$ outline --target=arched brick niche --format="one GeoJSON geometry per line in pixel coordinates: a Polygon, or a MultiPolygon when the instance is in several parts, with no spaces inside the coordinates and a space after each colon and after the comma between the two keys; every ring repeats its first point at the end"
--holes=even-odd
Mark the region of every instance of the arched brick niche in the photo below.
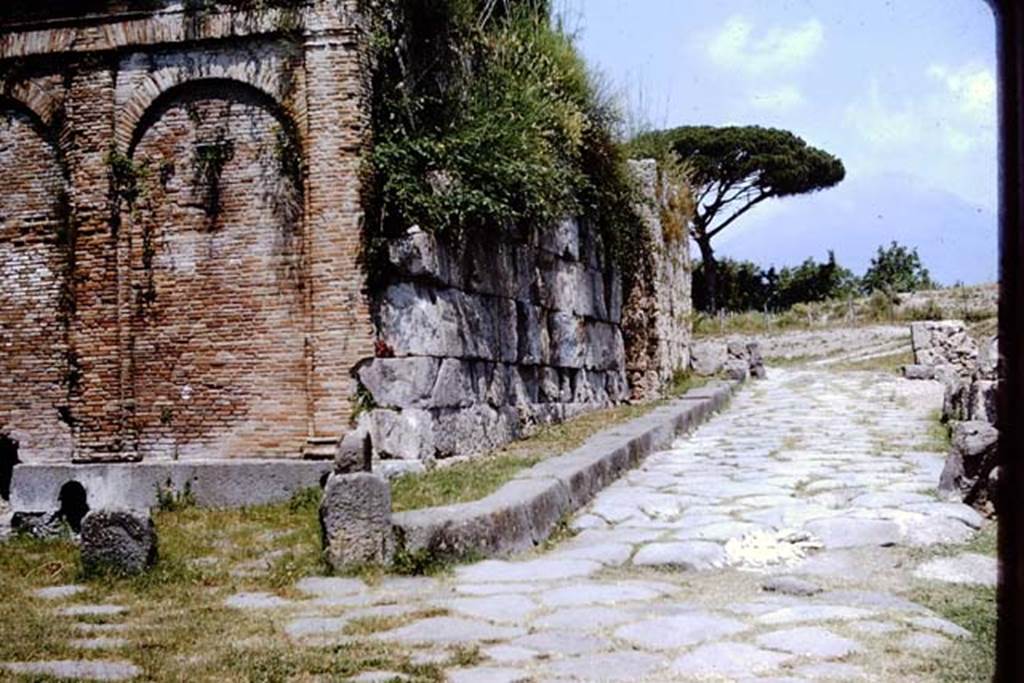
{"type": "Polygon", "coordinates": [[[65,181],[59,152],[39,118],[27,107],[10,100],[0,99],[0,210],[0,392],[0,434],[18,444],[18,457],[24,462],[70,459],[73,446],[68,409],[69,383],[73,383],[75,374],[68,355],[66,325],[74,304],[66,287],[69,270],[69,236],[65,207],[65,181]]]}
{"type": "Polygon", "coordinates": [[[297,456],[308,432],[305,340],[307,327],[305,247],[302,164],[294,127],[273,100],[250,85],[228,80],[207,80],[182,84],[165,92],[143,116],[130,148],[130,169],[138,183],[138,197],[121,202],[127,235],[130,291],[123,305],[131,321],[131,371],[135,426],[141,455],[148,458],[297,456]]]}

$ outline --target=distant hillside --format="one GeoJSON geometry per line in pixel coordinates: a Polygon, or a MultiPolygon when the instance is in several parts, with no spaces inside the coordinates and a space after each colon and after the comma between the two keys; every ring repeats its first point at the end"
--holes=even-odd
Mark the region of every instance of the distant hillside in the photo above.
{"type": "Polygon", "coordinates": [[[839,263],[860,275],[865,271],[878,246],[894,241],[917,248],[924,264],[939,283],[949,285],[961,281],[968,284],[994,282],[997,278],[997,220],[993,212],[972,205],[953,194],[921,186],[907,176],[887,175],[864,178],[851,177],[835,189],[809,196],[789,198],[761,206],[720,236],[717,246],[719,256],[750,260],[764,266],[796,265],[809,256],[822,260],[830,249],[834,249],[839,263]]]}

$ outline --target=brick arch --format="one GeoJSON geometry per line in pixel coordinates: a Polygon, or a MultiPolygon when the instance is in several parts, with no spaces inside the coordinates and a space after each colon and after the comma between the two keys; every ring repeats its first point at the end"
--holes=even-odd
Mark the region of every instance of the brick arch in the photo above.
{"type": "Polygon", "coordinates": [[[69,397],[67,384],[69,375],[67,334],[69,271],[67,247],[66,168],[55,133],[35,108],[8,96],[0,96],[0,185],[5,189],[0,195],[0,327],[0,419],[0,433],[19,444],[18,458],[25,463],[70,458],[73,449],[72,432],[65,420],[69,397]]]}
{"type": "Polygon", "coordinates": [[[290,100],[300,104],[302,98],[296,98],[282,77],[282,65],[277,62],[264,64],[257,55],[248,60],[228,59],[216,53],[200,53],[190,60],[186,68],[179,65],[165,65],[152,69],[147,69],[144,77],[132,83],[128,96],[118,103],[119,115],[115,125],[115,142],[121,150],[128,149],[145,117],[157,102],[179,88],[202,82],[214,82],[243,84],[261,93],[278,108],[296,120],[301,120],[302,108],[286,105],[290,100]]]}
{"type": "Polygon", "coordinates": [[[30,80],[21,80],[10,83],[0,80],[0,105],[6,101],[12,108],[20,109],[31,114],[38,124],[41,131],[48,131],[53,125],[62,106],[61,98],[49,90],[30,80]]]}
{"type": "Polygon", "coordinates": [[[139,450],[147,458],[187,458],[297,455],[308,431],[307,359],[304,341],[308,325],[304,191],[301,165],[281,151],[288,146],[301,157],[293,123],[273,98],[246,84],[217,78],[188,82],[163,92],[142,116],[127,148],[144,186],[134,206],[123,215],[128,243],[131,333],[132,391],[139,450]],[[214,158],[218,167],[211,177],[210,171],[214,158]]]}

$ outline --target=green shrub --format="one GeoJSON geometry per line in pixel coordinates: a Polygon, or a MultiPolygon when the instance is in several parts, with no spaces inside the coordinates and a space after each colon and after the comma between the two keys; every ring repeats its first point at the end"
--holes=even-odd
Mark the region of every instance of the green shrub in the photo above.
{"type": "MultiPolygon", "coordinates": [[[[551,24],[549,4],[543,0],[364,0],[371,25],[374,148],[366,168],[366,258],[376,259],[388,241],[414,225],[458,240],[466,232],[549,224],[568,215],[581,215],[598,228],[611,255],[624,259],[635,242],[621,233],[639,229],[634,208],[637,196],[624,153],[616,138],[617,112],[599,91],[569,37],[551,24]]],[[[380,264],[369,263],[371,275],[380,264]]]]}

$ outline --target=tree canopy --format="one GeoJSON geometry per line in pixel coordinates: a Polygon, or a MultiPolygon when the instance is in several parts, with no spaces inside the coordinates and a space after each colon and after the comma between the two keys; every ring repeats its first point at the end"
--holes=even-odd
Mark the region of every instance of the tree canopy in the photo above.
{"type": "Polygon", "coordinates": [[[865,292],[881,291],[890,293],[907,292],[934,288],[936,286],[927,268],[923,266],[916,248],[908,248],[893,241],[889,247],[879,247],[862,280],[862,287],[865,292]]]}
{"type": "Polygon", "coordinates": [[[670,150],[686,164],[694,191],[697,209],[692,228],[692,234],[700,249],[707,276],[711,309],[715,310],[716,271],[711,239],[757,205],[768,199],[807,193],[834,186],[845,178],[845,168],[838,158],[822,150],[810,146],[798,136],[788,131],[757,126],[733,127],[689,126],[640,135],[634,142],[634,150],[640,154],[659,156],[670,150]]]}

